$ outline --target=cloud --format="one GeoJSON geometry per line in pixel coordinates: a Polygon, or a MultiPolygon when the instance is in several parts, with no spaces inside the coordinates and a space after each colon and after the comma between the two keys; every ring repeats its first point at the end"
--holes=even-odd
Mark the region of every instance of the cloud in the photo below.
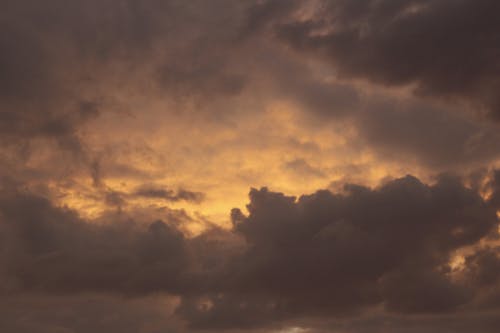
{"type": "Polygon", "coordinates": [[[354,2],[340,0],[322,1],[315,12],[307,17],[297,15],[286,18],[277,18],[270,23],[279,38],[300,51],[330,60],[341,76],[366,79],[376,83],[394,86],[414,84],[418,94],[468,102],[478,110],[486,109],[493,118],[500,116],[499,101],[496,92],[499,86],[498,75],[498,32],[500,27],[494,14],[498,9],[498,2],[492,0],[468,1],[379,1],[366,0],[354,2]]]}
{"type": "Polygon", "coordinates": [[[435,171],[444,170],[472,169],[487,165],[498,158],[500,152],[495,143],[500,141],[500,137],[497,126],[482,122],[478,122],[445,109],[417,101],[390,99],[375,100],[367,102],[364,108],[354,121],[359,132],[360,140],[386,159],[391,159],[400,162],[407,160],[412,160],[435,171]]]}
{"type": "MultiPolygon", "coordinates": [[[[85,1],[63,2],[55,0],[41,4],[36,1],[6,1],[0,17],[4,27],[0,35],[0,70],[3,74],[0,80],[0,142],[7,148],[17,149],[22,143],[26,155],[36,155],[35,141],[40,146],[40,140],[53,151],[59,149],[74,154],[67,162],[90,170],[95,159],[95,148],[88,146],[86,127],[104,114],[115,113],[123,117],[130,105],[130,100],[122,104],[121,95],[126,91],[134,91],[133,95],[167,96],[180,101],[192,102],[191,97],[204,101],[218,94],[225,97],[239,94],[246,82],[246,76],[225,64],[232,42],[230,33],[217,29],[213,23],[198,21],[200,29],[190,30],[190,21],[199,15],[198,11],[178,1],[85,1]]],[[[200,3],[213,19],[222,20],[226,17],[221,6],[210,6],[200,3]]],[[[227,9],[236,13],[242,11],[237,5],[227,9]]]]}
{"type": "Polygon", "coordinates": [[[489,199],[490,204],[497,208],[498,209],[500,209],[500,170],[497,169],[492,171],[492,177],[490,180],[487,185],[490,191],[491,191],[491,195],[489,199]]]}
{"type": "Polygon", "coordinates": [[[347,186],[345,196],[322,191],[296,198],[264,189],[250,191],[249,216],[236,209],[232,213],[235,232],[242,235],[248,244],[248,249],[230,263],[216,292],[205,294],[206,299],[183,300],[179,312],[193,321],[193,327],[221,328],[225,317],[233,327],[252,327],[262,320],[262,324],[292,318],[327,316],[342,316],[360,312],[378,305],[384,305],[386,311],[400,313],[443,313],[456,311],[461,307],[470,305],[478,291],[478,285],[459,284],[451,278],[449,262],[453,253],[463,247],[473,245],[496,230],[498,223],[495,213],[477,194],[463,187],[456,179],[444,178],[434,185],[428,186],[409,176],[390,182],[375,190],[355,185],[347,186]],[[250,324],[245,321],[250,313],[256,319],[250,324]],[[200,301],[210,305],[200,308],[200,301]]]}
{"type": "Polygon", "coordinates": [[[183,189],[179,189],[176,194],[173,190],[171,190],[155,187],[147,186],[143,186],[136,190],[133,195],[138,197],[153,198],[162,199],[174,202],[183,200],[184,201],[189,201],[197,203],[201,202],[204,198],[204,194],[200,192],[195,192],[183,189]]]}
{"type": "Polygon", "coordinates": [[[302,159],[294,159],[284,164],[284,168],[291,171],[300,176],[309,177],[325,177],[325,174],[318,168],[316,168],[310,165],[306,160],[302,159]]]}
{"type": "Polygon", "coordinates": [[[177,302],[176,298],[163,296],[154,296],[141,299],[128,299],[106,295],[93,295],[51,296],[43,295],[8,297],[2,297],[0,304],[0,312],[4,315],[0,324],[0,329],[5,332],[29,333],[34,331],[44,333],[61,333],[89,331],[100,333],[120,331],[128,333],[145,332],[149,333],[170,332],[181,332],[182,323],[171,316],[177,302]]]}
{"type": "Polygon", "coordinates": [[[334,121],[352,119],[362,144],[388,158],[403,156],[429,166],[447,170],[460,163],[471,165],[490,162],[498,157],[496,127],[464,117],[455,117],[440,109],[421,103],[417,105],[381,105],[365,97],[364,90],[351,82],[352,78],[367,78],[375,85],[404,85],[416,82],[420,90],[428,94],[486,103],[492,111],[495,100],[495,22],[489,13],[494,12],[495,2],[483,0],[472,3],[462,1],[426,2],[417,6],[413,1],[360,1],[353,4],[347,1],[322,1],[306,4],[294,1],[263,1],[240,4],[224,1],[209,5],[199,1],[191,6],[178,1],[78,1],[70,3],[50,1],[42,5],[34,1],[8,1],[1,18],[6,27],[0,35],[2,77],[0,103],[0,140],[13,149],[8,155],[35,154],[41,147],[32,143],[42,137],[64,150],[79,154],[61,157],[75,170],[83,168],[91,174],[99,151],[106,150],[108,142],[89,143],[88,137],[104,116],[114,114],[110,130],[119,130],[122,119],[127,112],[139,115],[164,118],[167,123],[174,114],[204,113],[203,117],[241,122],[240,118],[255,117],[273,101],[283,99],[295,103],[303,113],[315,119],[328,115],[334,121]],[[154,108],[135,101],[136,96],[153,101],[166,98],[175,104],[154,108]],[[467,21],[474,15],[482,18],[482,25],[472,25],[464,31],[467,21]],[[306,53],[299,55],[289,52],[289,44],[306,53]],[[427,135],[414,130],[417,124],[427,135]],[[451,12],[458,17],[448,19],[451,12]]]}
{"type": "Polygon", "coordinates": [[[118,1],[114,0],[62,1],[7,0],[0,16],[0,145],[0,318],[0,330],[21,332],[138,331],[284,332],[288,331],[409,332],[493,331],[498,328],[500,284],[498,213],[500,206],[500,171],[487,172],[500,156],[498,123],[490,120],[500,118],[497,2],[491,0],[463,1],[362,0],[274,1],[118,1]],[[478,169],[468,188],[461,179],[445,174],[429,184],[413,176],[395,178],[415,168],[426,181],[444,170],[463,175],[478,169]],[[322,190],[297,196],[330,181],[335,189],[345,179],[360,179],[335,191],[322,190]],[[233,208],[253,183],[270,186],[250,190],[248,209],[233,208]],[[387,177],[379,187],[366,187],[380,173],[387,177]],[[231,222],[225,229],[216,223],[231,222]]]}
{"type": "Polygon", "coordinates": [[[233,230],[212,228],[195,237],[187,238],[177,228],[179,221],[140,222],[119,214],[107,216],[108,221],[89,223],[67,208],[54,207],[47,199],[13,188],[2,192],[0,209],[2,246],[0,250],[2,290],[3,295],[42,293],[50,295],[80,295],[88,293],[142,297],[156,293],[180,296],[180,304],[174,313],[186,321],[192,329],[255,329],[303,318],[348,317],[382,305],[386,312],[398,315],[455,313],[461,309],[495,309],[498,305],[485,295],[491,286],[499,289],[498,254],[487,249],[475,251],[465,259],[465,268],[457,281],[449,263],[456,251],[466,247],[478,246],[480,240],[497,235],[498,221],[495,208],[470,189],[465,188],[457,178],[443,176],[433,185],[424,184],[410,175],[372,189],[357,185],[346,185],[344,192],[337,194],[324,190],[296,198],[266,189],[251,189],[247,215],[238,209],[232,211],[233,230]]]}
{"type": "Polygon", "coordinates": [[[77,216],[75,212],[55,207],[46,199],[25,193],[18,192],[9,194],[3,193],[0,208],[2,215],[1,231],[3,240],[2,251],[2,267],[5,275],[4,292],[26,291],[56,293],[76,293],[88,291],[111,292],[126,294],[142,293],[165,289],[173,291],[180,288],[182,272],[189,263],[183,235],[173,227],[161,221],[156,221],[144,227],[132,221],[112,222],[105,225],[89,224],[77,216]]]}

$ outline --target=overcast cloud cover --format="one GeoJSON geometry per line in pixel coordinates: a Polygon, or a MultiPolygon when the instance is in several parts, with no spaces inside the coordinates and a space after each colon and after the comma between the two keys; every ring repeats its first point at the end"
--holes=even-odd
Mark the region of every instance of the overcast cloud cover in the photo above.
{"type": "Polygon", "coordinates": [[[253,1],[103,0],[2,0],[0,39],[0,331],[8,333],[53,332],[75,333],[100,332],[378,333],[497,332],[500,325],[500,33],[500,2],[492,0],[257,0],[253,1]]]}

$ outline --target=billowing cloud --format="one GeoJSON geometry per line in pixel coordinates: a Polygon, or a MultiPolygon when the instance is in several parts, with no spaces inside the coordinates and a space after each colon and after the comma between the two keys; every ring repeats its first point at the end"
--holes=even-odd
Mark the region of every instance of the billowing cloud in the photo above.
{"type": "Polygon", "coordinates": [[[248,217],[239,210],[233,210],[232,214],[236,232],[244,237],[248,245],[247,251],[230,266],[226,281],[220,282],[221,294],[209,295],[208,308],[185,305],[190,311],[181,308],[203,325],[218,327],[224,315],[231,321],[241,320],[237,324],[243,326],[249,312],[271,321],[276,318],[289,317],[351,314],[366,308],[382,305],[390,312],[409,313],[438,313],[454,311],[473,302],[478,286],[459,283],[453,279],[450,264],[453,254],[460,248],[473,245],[496,231],[498,224],[495,211],[475,193],[465,188],[455,179],[444,177],[432,186],[425,185],[413,177],[409,176],[388,183],[375,190],[349,184],[344,195],[323,191],[303,196],[298,199],[264,189],[251,191],[248,217]],[[197,309],[198,316],[191,313],[197,309]]]}
{"type": "Polygon", "coordinates": [[[498,8],[496,1],[331,0],[297,1],[258,0],[252,1],[113,0],[63,1],[6,0],[0,15],[0,280],[0,330],[8,332],[194,332],[369,332],[496,332],[500,308],[500,260],[498,219],[500,214],[499,39],[498,8]]]}
{"type": "Polygon", "coordinates": [[[331,59],[340,75],[362,78],[388,85],[415,85],[417,92],[427,95],[468,101],[473,103],[479,110],[487,109],[492,117],[499,117],[498,99],[495,92],[498,88],[498,53],[499,25],[493,13],[498,9],[498,3],[492,0],[470,1],[360,1],[354,3],[342,0],[322,1],[317,11],[309,17],[299,16],[288,21],[280,19],[275,28],[279,37],[297,49],[331,59]]]}
{"type": "Polygon", "coordinates": [[[2,195],[2,237],[3,269],[6,279],[3,284],[6,293],[22,290],[54,292],[79,292],[92,291],[130,293],[179,288],[180,275],[188,261],[182,233],[162,221],[156,221],[147,226],[140,226],[131,221],[106,225],[93,225],[81,220],[74,212],[54,207],[45,199],[27,194],[17,193],[9,196],[2,195]],[[29,211],[23,208],[30,207],[29,211]]]}
{"type": "Polygon", "coordinates": [[[17,190],[2,193],[2,294],[9,295],[31,292],[70,295],[98,293],[141,297],[155,293],[180,296],[180,303],[175,314],[186,320],[191,328],[231,329],[264,327],[297,318],[350,317],[381,305],[388,314],[441,314],[495,309],[499,306],[491,296],[491,288],[500,288],[499,255],[497,249],[479,246],[481,240],[498,237],[498,222],[495,207],[474,191],[464,187],[458,178],[442,177],[433,185],[426,185],[409,175],[372,189],[357,185],[346,185],[344,193],[335,194],[325,190],[295,198],[263,188],[251,191],[247,215],[237,208],[232,211],[233,231],[214,229],[188,239],[169,221],[143,223],[118,216],[104,224],[90,224],[68,209],[54,207],[48,200],[17,190]],[[480,248],[465,257],[462,270],[457,271],[452,262],[457,251],[471,246],[480,248]]]}

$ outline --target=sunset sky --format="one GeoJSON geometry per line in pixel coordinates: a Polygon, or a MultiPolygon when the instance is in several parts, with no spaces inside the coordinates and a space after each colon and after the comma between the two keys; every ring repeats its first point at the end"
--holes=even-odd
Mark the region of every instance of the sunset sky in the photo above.
{"type": "Polygon", "coordinates": [[[500,0],[0,0],[0,333],[497,333],[500,321],[500,0]]]}

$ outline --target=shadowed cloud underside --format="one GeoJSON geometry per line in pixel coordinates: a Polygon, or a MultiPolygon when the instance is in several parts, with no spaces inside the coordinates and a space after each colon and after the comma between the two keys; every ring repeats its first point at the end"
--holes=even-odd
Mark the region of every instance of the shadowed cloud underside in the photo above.
{"type": "Polygon", "coordinates": [[[0,332],[111,332],[348,333],[444,333],[496,332],[500,324],[500,99],[500,40],[499,1],[490,0],[318,0],[306,1],[256,0],[249,1],[113,0],[3,0],[0,23],[0,332]]]}

